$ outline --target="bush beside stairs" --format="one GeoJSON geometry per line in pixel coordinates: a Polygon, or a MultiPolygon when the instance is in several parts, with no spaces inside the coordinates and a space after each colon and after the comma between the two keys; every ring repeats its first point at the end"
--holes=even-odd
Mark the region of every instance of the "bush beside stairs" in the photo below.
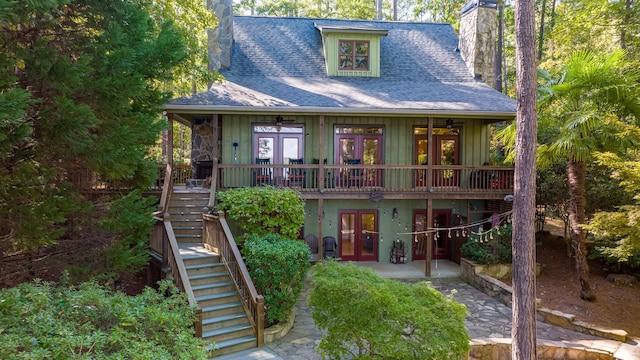
{"type": "Polygon", "coordinates": [[[202,311],[203,320],[202,331],[202,337],[210,344],[215,343],[215,349],[210,353],[213,357],[236,352],[256,347],[257,343],[253,328],[243,307],[236,289],[219,255],[206,249],[202,244],[202,214],[209,201],[209,191],[190,189],[186,191],[173,192],[168,211],[184,264],[197,302],[202,311]]]}

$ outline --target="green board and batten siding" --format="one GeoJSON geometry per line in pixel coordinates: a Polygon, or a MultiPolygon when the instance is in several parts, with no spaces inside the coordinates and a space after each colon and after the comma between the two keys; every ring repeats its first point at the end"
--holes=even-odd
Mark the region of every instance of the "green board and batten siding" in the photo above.
{"type": "MultiPolygon", "coordinates": [[[[325,154],[329,164],[334,163],[334,140],[335,126],[384,126],[383,147],[383,164],[404,165],[410,165],[414,163],[414,127],[428,127],[428,118],[393,118],[371,117],[340,117],[326,116],[325,121],[325,132],[324,136],[325,154]]],[[[238,142],[237,157],[238,164],[253,164],[252,125],[257,124],[273,124],[272,115],[257,115],[253,116],[239,115],[223,115],[221,128],[222,134],[222,164],[233,164],[233,143],[238,142]]],[[[487,144],[489,140],[489,129],[483,121],[476,119],[455,119],[456,123],[464,122],[464,126],[460,134],[461,148],[460,160],[462,165],[482,165],[489,157],[487,144]]],[[[318,116],[298,116],[288,115],[287,119],[296,121],[288,124],[304,124],[304,153],[305,163],[310,163],[311,159],[319,157],[319,137],[317,133],[318,116]]],[[[434,122],[436,127],[445,122],[438,119],[434,122]]]]}

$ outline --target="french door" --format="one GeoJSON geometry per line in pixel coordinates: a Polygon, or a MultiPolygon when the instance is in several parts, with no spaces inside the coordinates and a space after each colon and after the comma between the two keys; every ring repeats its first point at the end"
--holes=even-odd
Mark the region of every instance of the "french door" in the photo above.
{"type": "MultiPolygon", "coordinates": [[[[337,127],[336,133],[335,163],[340,164],[357,165],[361,164],[366,165],[382,164],[382,127],[337,127]]],[[[338,184],[364,186],[381,186],[381,170],[375,169],[360,169],[342,168],[337,175],[338,184]]]]}
{"type": "MultiPolygon", "coordinates": [[[[268,164],[282,165],[289,164],[289,159],[301,159],[303,156],[303,128],[294,126],[282,126],[278,128],[274,126],[254,126],[254,131],[253,138],[254,144],[253,148],[254,162],[258,162],[254,159],[269,159],[268,164]]],[[[279,168],[274,170],[274,177],[283,178],[287,176],[286,172],[288,169],[279,168]]]]}
{"type": "MultiPolygon", "coordinates": [[[[434,144],[430,147],[428,144],[428,136],[424,133],[415,134],[414,153],[414,164],[426,166],[428,163],[429,150],[433,155],[433,165],[460,165],[460,153],[459,138],[458,134],[448,129],[434,128],[434,133],[432,137],[434,144]]],[[[427,170],[419,169],[416,173],[416,186],[432,186],[436,187],[449,186],[459,186],[459,170],[442,168],[433,170],[432,179],[432,183],[427,185],[427,170]]]]}
{"type": "Polygon", "coordinates": [[[339,247],[339,256],[341,260],[352,261],[377,261],[378,241],[378,236],[377,211],[373,210],[344,210],[339,212],[339,237],[338,241],[339,247]]]}
{"type": "MultiPolygon", "coordinates": [[[[431,228],[440,228],[445,230],[439,230],[434,233],[431,233],[433,244],[432,248],[433,252],[432,259],[450,259],[450,251],[451,233],[448,229],[451,225],[451,210],[447,209],[437,209],[432,211],[433,215],[433,220],[431,228]]],[[[419,210],[414,213],[414,232],[419,233],[414,236],[413,243],[413,260],[426,260],[427,248],[427,244],[429,237],[426,233],[420,233],[426,231],[429,227],[426,226],[427,220],[425,210],[419,210]]]]}
{"type": "MultiPolygon", "coordinates": [[[[434,164],[437,165],[459,165],[458,136],[436,136],[436,147],[435,151],[436,156],[434,164]]],[[[440,187],[441,186],[459,186],[459,170],[449,169],[442,169],[434,170],[434,175],[433,180],[435,181],[434,186],[440,187]]]]}

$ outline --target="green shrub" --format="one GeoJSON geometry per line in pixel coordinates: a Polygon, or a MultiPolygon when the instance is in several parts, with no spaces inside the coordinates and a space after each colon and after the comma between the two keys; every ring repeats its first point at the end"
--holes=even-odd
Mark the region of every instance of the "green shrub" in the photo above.
{"type": "Polygon", "coordinates": [[[610,267],[612,271],[631,273],[637,274],[640,270],[640,226],[640,205],[627,205],[621,207],[615,212],[599,212],[595,214],[588,224],[583,225],[585,230],[589,231],[591,237],[594,241],[590,249],[589,257],[593,259],[599,259],[605,262],[610,267]]]}
{"type": "Polygon", "coordinates": [[[252,234],[264,235],[272,233],[277,233],[292,239],[297,238],[304,221],[304,203],[298,191],[288,188],[278,188],[269,186],[252,187],[233,189],[217,193],[219,202],[216,209],[225,212],[227,217],[236,221],[237,226],[245,235],[252,234]]]}
{"type": "Polygon", "coordinates": [[[327,332],[317,348],[323,358],[384,359],[461,359],[469,350],[469,338],[464,322],[467,312],[465,306],[456,302],[449,296],[445,296],[433,288],[426,282],[411,284],[378,277],[371,269],[357,267],[351,264],[344,264],[333,261],[315,264],[312,270],[312,287],[308,304],[313,307],[312,316],[316,325],[327,332]]]}
{"type": "Polygon", "coordinates": [[[307,271],[310,265],[309,259],[310,255],[309,247],[303,242],[286,238],[277,234],[271,234],[263,236],[255,234],[248,237],[243,248],[243,255],[250,275],[259,294],[264,295],[266,319],[266,325],[270,326],[284,320],[293,308],[303,287],[307,271]]]}
{"type": "Polygon", "coordinates": [[[589,247],[589,258],[600,260],[607,264],[607,265],[612,272],[619,272],[633,274],[640,274],[640,250],[636,248],[628,246],[623,240],[619,240],[596,238],[592,246],[589,247]]]}
{"type": "Polygon", "coordinates": [[[512,263],[512,226],[509,224],[496,227],[489,231],[481,234],[471,234],[469,241],[462,245],[461,250],[463,256],[468,259],[476,262],[480,264],[487,264],[512,263]]]}
{"type": "Polygon", "coordinates": [[[160,293],[148,287],[141,295],[131,297],[119,292],[112,292],[91,282],[72,287],[36,281],[0,291],[0,358],[5,359],[207,359],[204,340],[194,337],[195,310],[189,307],[185,294],[175,294],[165,298],[162,294],[169,288],[169,282],[160,283],[160,293]]]}

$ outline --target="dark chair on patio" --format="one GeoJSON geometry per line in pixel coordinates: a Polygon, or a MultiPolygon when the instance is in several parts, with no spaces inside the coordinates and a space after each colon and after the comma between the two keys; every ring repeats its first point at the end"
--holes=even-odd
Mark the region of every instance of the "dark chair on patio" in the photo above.
{"type": "MultiPolygon", "coordinates": [[[[364,173],[363,169],[354,168],[350,168],[346,170],[346,187],[361,187],[364,182],[364,173]]],[[[344,162],[345,165],[360,165],[362,160],[358,159],[346,159],[344,162]]]]}
{"type": "Polygon", "coordinates": [[[319,259],[318,238],[316,235],[310,234],[305,237],[305,241],[309,247],[311,252],[310,261],[313,262],[317,262],[319,259]]]}
{"type": "Polygon", "coordinates": [[[335,237],[331,236],[326,236],[324,237],[323,238],[323,258],[336,258],[338,257],[338,253],[337,244],[335,237]]]}
{"type": "MultiPolygon", "coordinates": [[[[288,180],[288,186],[295,187],[305,187],[306,175],[306,170],[299,168],[289,168],[289,172],[287,180],[288,180]]],[[[303,157],[299,159],[289,159],[289,165],[300,165],[304,164],[303,157]]]]}
{"type": "MultiPolygon", "coordinates": [[[[253,170],[254,180],[254,185],[271,184],[272,180],[272,169],[269,167],[260,167],[253,170]]],[[[270,165],[270,158],[256,158],[255,165],[270,165]]]]}

